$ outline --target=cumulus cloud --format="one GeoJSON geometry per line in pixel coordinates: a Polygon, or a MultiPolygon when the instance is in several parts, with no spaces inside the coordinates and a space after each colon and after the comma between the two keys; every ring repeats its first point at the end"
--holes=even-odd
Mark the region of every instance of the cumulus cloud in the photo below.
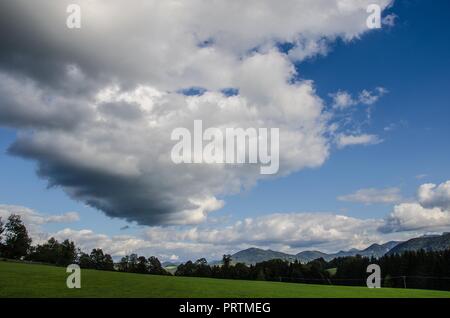
{"type": "MultiPolygon", "coordinates": [[[[280,127],[280,176],[306,168],[320,166],[329,156],[328,115],[324,114],[322,100],[317,96],[312,80],[299,80],[293,63],[316,55],[325,55],[328,49],[327,43],[337,38],[355,39],[366,32],[367,5],[373,0],[335,1],[323,0],[283,1],[282,5],[269,1],[133,1],[124,6],[121,1],[79,1],[82,11],[82,29],[72,30],[65,28],[65,8],[70,1],[41,1],[32,5],[27,1],[0,2],[0,38],[2,45],[0,56],[0,124],[20,129],[19,136],[10,149],[10,153],[37,161],[39,175],[47,180],[51,186],[59,186],[71,197],[103,211],[108,215],[147,225],[164,224],[192,224],[204,221],[209,213],[222,207],[224,203],[220,198],[252,186],[261,178],[258,167],[251,165],[240,167],[217,165],[176,166],[170,162],[171,130],[177,127],[191,127],[194,119],[202,119],[206,127],[280,127]],[[192,87],[202,88],[203,95],[185,96],[181,92],[192,87]],[[286,53],[278,51],[278,43],[290,43],[293,48],[286,53]],[[224,88],[234,88],[239,94],[229,97],[221,92],[224,88]]],[[[372,135],[343,137],[341,145],[375,143],[372,135]]],[[[374,98],[370,92],[364,95],[364,103],[372,103],[374,98]]],[[[386,8],[392,1],[377,0],[381,7],[386,8]]]]}
{"type": "Polygon", "coordinates": [[[420,230],[432,230],[436,231],[450,228],[450,211],[444,211],[438,208],[425,208],[421,205],[417,203],[404,203],[395,206],[393,212],[387,217],[386,222],[379,230],[386,232],[420,230]]]}
{"type": "Polygon", "coordinates": [[[351,194],[339,196],[337,200],[349,202],[354,202],[367,204],[382,203],[396,203],[402,200],[402,197],[399,188],[394,187],[392,188],[379,189],[373,188],[361,189],[351,194]]]}
{"type": "Polygon", "coordinates": [[[450,210],[450,181],[445,182],[438,185],[430,183],[424,184],[419,187],[418,192],[418,199],[421,205],[427,208],[439,208],[443,210],[450,210]]]}
{"type": "Polygon", "coordinates": [[[103,79],[115,76],[121,82],[145,83],[155,85],[159,89],[169,89],[195,86],[213,88],[231,87],[234,68],[247,53],[256,48],[262,51],[269,49],[279,42],[292,43],[297,51],[315,52],[324,40],[339,37],[349,40],[356,38],[368,31],[366,24],[368,4],[376,3],[384,10],[392,1],[388,0],[334,0],[286,0],[281,5],[269,0],[260,1],[254,0],[242,2],[237,0],[212,2],[203,0],[175,1],[154,1],[132,0],[125,8],[121,1],[77,1],[82,10],[82,29],[70,30],[65,27],[66,8],[70,1],[39,0],[38,4],[32,6],[25,0],[11,2],[1,2],[1,36],[4,41],[1,59],[3,63],[53,84],[58,84],[61,71],[71,64],[77,65],[86,72],[88,78],[103,79]],[[11,36],[13,29],[15,36],[11,36]]]}
{"type": "Polygon", "coordinates": [[[417,198],[418,202],[404,203],[395,206],[391,213],[386,219],[386,224],[379,229],[385,232],[418,230],[422,229],[438,231],[439,230],[447,230],[450,225],[450,180],[438,185],[429,183],[421,185],[417,192],[417,198]]]}
{"type": "Polygon", "coordinates": [[[108,87],[98,93],[89,106],[92,116],[71,129],[42,129],[20,135],[10,149],[10,153],[38,161],[38,173],[53,185],[61,186],[71,196],[103,211],[110,216],[121,217],[147,225],[160,223],[173,224],[203,222],[209,212],[222,208],[223,202],[216,196],[236,193],[242,189],[253,185],[261,176],[257,165],[232,166],[228,165],[175,165],[171,160],[170,152],[174,144],[170,137],[173,129],[179,127],[191,128],[195,119],[203,119],[204,127],[280,127],[280,174],[286,174],[307,167],[314,167],[322,164],[328,155],[327,139],[323,136],[326,128],[325,119],[322,114],[322,102],[315,94],[311,82],[300,82],[294,85],[288,84],[286,76],[292,70],[286,57],[276,51],[263,55],[257,54],[246,60],[239,71],[241,95],[228,97],[219,92],[208,92],[200,96],[186,96],[175,93],[162,92],[147,86],[141,86],[131,91],[125,92],[114,87],[108,87]],[[123,116],[116,108],[135,107],[140,115],[132,118],[123,116]],[[274,76],[254,83],[254,74],[263,74],[270,70],[274,76]]]}

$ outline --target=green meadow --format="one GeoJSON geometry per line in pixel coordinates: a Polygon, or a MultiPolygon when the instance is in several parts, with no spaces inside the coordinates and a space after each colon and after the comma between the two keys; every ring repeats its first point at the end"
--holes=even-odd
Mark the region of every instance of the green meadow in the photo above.
{"type": "Polygon", "coordinates": [[[152,297],[165,298],[169,297],[192,298],[198,297],[253,298],[274,298],[278,297],[297,298],[317,297],[321,298],[348,297],[368,298],[417,297],[450,297],[450,292],[440,291],[384,288],[378,289],[370,289],[363,287],[350,287],[255,281],[250,281],[184,277],[162,276],[89,270],[81,270],[81,289],[67,289],[66,282],[67,275],[65,268],[52,266],[0,261],[0,297],[132,297],[152,297]]]}

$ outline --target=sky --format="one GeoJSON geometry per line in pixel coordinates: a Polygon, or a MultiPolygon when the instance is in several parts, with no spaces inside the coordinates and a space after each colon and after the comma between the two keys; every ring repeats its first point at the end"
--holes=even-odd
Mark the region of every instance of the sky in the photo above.
{"type": "Polygon", "coordinates": [[[81,1],[81,29],[66,28],[66,4],[40,0],[34,6],[25,1],[1,1],[0,10],[0,218],[16,212],[22,216],[36,244],[52,237],[74,240],[85,251],[99,246],[117,258],[131,252],[157,256],[163,260],[181,261],[203,257],[212,260],[247,247],[267,248],[293,253],[311,249],[332,252],[450,230],[450,171],[449,122],[450,78],[449,3],[444,1],[386,0],[286,1],[280,6],[271,1],[183,1],[132,1],[128,4],[81,1]],[[256,166],[174,164],[170,159],[171,131],[177,127],[191,127],[197,118],[212,127],[278,127],[280,131],[280,168],[278,174],[264,177],[256,166]],[[367,5],[376,2],[382,9],[382,29],[367,29],[367,5]]]}

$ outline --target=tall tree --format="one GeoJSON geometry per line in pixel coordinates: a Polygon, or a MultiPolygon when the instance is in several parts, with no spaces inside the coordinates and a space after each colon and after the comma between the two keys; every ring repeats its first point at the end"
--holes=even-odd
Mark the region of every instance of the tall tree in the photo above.
{"type": "Polygon", "coordinates": [[[138,273],[148,273],[147,265],[148,265],[146,257],[142,256],[139,256],[137,260],[136,271],[138,273]]]}
{"type": "Polygon", "coordinates": [[[19,215],[11,214],[8,219],[8,221],[5,226],[5,240],[4,251],[3,253],[5,257],[14,259],[18,259],[26,255],[29,250],[32,241],[28,234],[27,230],[21,219],[19,215]]]}
{"type": "Polygon", "coordinates": [[[129,255],[128,262],[128,268],[129,272],[136,272],[137,263],[138,257],[138,255],[134,253],[133,253],[129,255]]]}
{"type": "Polygon", "coordinates": [[[0,256],[2,256],[3,246],[3,239],[4,225],[2,221],[2,219],[0,216],[0,256]]]}
{"type": "Polygon", "coordinates": [[[4,225],[2,221],[2,219],[0,216],[0,243],[2,239],[2,235],[4,231],[4,229],[3,225],[4,225]]]}
{"type": "Polygon", "coordinates": [[[75,246],[74,242],[70,241],[66,238],[59,246],[58,260],[57,261],[58,265],[62,265],[66,266],[75,262],[77,255],[77,250],[75,246]]]}
{"type": "Polygon", "coordinates": [[[114,264],[111,255],[107,254],[105,254],[101,248],[96,248],[98,249],[93,249],[90,255],[90,257],[91,267],[100,270],[114,270],[114,264]]]}
{"type": "Polygon", "coordinates": [[[105,257],[103,250],[101,248],[97,248],[92,250],[90,255],[91,261],[95,269],[104,269],[105,257]]]}
{"type": "Polygon", "coordinates": [[[78,258],[78,263],[81,268],[94,268],[94,264],[93,264],[89,254],[79,251],[78,258]]]}
{"type": "Polygon", "coordinates": [[[231,262],[231,255],[227,254],[223,255],[223,260],[222,258],[223,264],[223,265],[226,269],[227,268],[230,266],[231,262]]]}
{"type": "Polygon", "coordinates": [[[75,262],[77,254],[77,250],[74,243],[66,239],[66,240],[60,243],[52,237],[45,243],[31,248],[29,253],[27,259],[34,261],[44,262],[59,265],[66,266],[75,262]]]}
{"type": "Polygon", "coordinates": [[[129,256],[127,255],[123,257],[122,258],[118,265],[118,270],[121,271],[125,272],[129,272],[129,256]]]}
{"type": "Polygon", "coordinates": [[[166,272],[163,268],[158,258],[154,256],[152,256],[148,258],[148,270],[150,274],[154,274],[158,275],[163,274],[166,272]]]}
{"type": "Polygon", "coordinates": [[[114,263],[112,258],[110,254],[105,254],[104,261],[104,270],[110,270],[110,271],[114,270],[114,263]]]}

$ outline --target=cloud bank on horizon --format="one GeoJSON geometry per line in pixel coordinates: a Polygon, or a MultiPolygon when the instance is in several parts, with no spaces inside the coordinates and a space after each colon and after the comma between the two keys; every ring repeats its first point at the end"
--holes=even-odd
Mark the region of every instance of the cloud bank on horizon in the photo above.
{"type": "MultiPolygon", "coordinates": [[[[424,231],[435,233],[448,231],[450,224],[450,207],[441,204],[450,200],[449,181],[438,185],[426,184],[419,187],[415,200],[396,204],[384,219],[364,219],[327,212],[276,213],[252,218],[247,218],[231,223],[222,221],[217,224],[211,223],[188,227],[184,226],[151,226],[143,228],[139,235],[107,235],[87,229],[76,230],[68,227],[51,233],[44,231],[41,226],[47,223],[72,223],[78,219],[78,214],[71,212],[55,216],[46,216],[25,207],[0,205],[0,215],[4,220],[11,212],[21,215],[31,234],[35,243],[40,243],[51,237],[61,240],[69,238],[85,251],[99,247],[117,257],[136,252],[146,255],[153,254],[165,260],[184,260],[206,257],[210,260],[219,259],[223,253],[231,253],[250,247],[268,248],[294,254],[307,249],[311,250],[316,249],[326,252],[335,252],[352,248],[363,249],[375,242],[384,243],[393,240],[399,241],[422,235],[424,231]],[[424,196],[428,199],[424,207],[424,196]]],[[[372,190],[373,202],[380,199],[381,190],[377,193],[372,190]]],[[[371,195],[365,192],[365,199],[371,195]]],[[[396,192],[391,190],[386,192],[396,192]]]]}

